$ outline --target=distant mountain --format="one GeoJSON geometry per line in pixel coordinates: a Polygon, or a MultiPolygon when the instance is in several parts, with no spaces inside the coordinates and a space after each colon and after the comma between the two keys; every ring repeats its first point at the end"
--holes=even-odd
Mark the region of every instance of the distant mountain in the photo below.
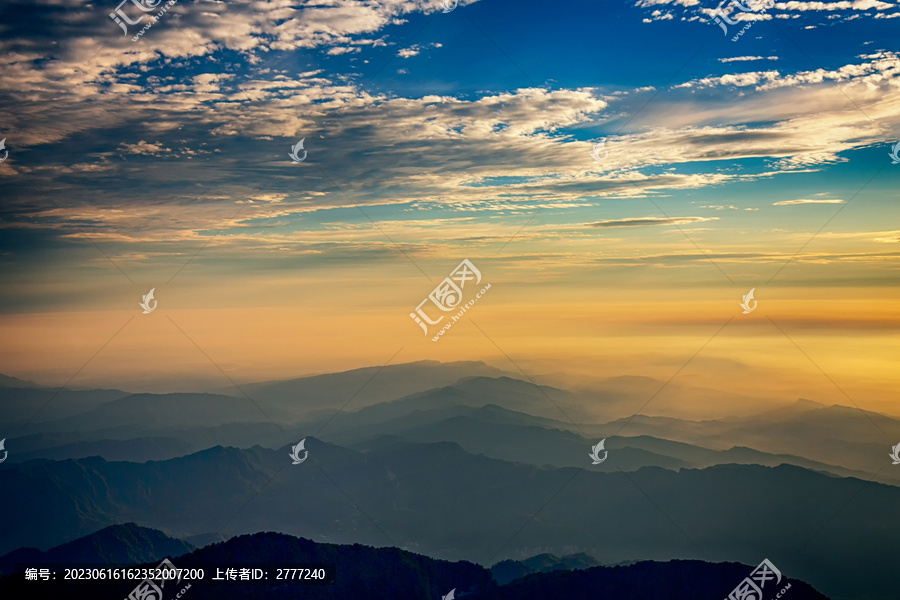
{"type": "Polygon", "coordinates": [[[535,573],[546,573],[561,570],[565,571],[591,568],[599,565],[595,558],[583,553],[561,557],[551,554],[541,554],[522,561],[505,560],[492,566],[490,570],[495,581],[502,586],[510,582],[535,573]]]}
{"type": "Polygon", "coordinates": [[[124,440],[105,440],[74,442],[27,452],[17,451],[9,456],[10,462],[22,462],[35,459],[63,460],[73,458],[83,458],[91,456],[102,456],[105,460],[114,461],[145,462],[149,460],[164,460],[189,454],[201,450],[204,446],[180,438],[159,436],[124,440]]]}
{"type": "Polygon", "coordinates": [[[23,388],[36,388],[41,387],[36,383],[28,380],[24,380],[14,377],[0,374],[0,387],[23,388]]]}
{"type": "MultiPolygon", "coordinates": [[[[205,580],[166,584],[162,589],[168,600],[178,593],[197,600],[249,600],[263,597],[272,600],[342,600],[358,598],[377,600],[436,600],[453,590],[456,598],[472,600],[524,600],[539,599],[594,600],[598,598],[627,598],[631,600],[694,600],[699,597],[720,598],[725,596],[753,570],[752,566],[734,563],[711,564],[699,561],[641,562],[628,566],[598,567],[568,572],[559,571],[534,574],[499,587],[487,569],[466,561],[448,562],[390,547],[376,548],[356,544],[348,545],[324,544],[276,533],[269,532],[241,536],[187,554],[170,556],[174,566],[184,569],[204,568],[205,580]],[[336,575],[333,585],[284,585],[276,582],[277,564],[318,564],[333,564],[336,575]],[[261,584],[217,584],[213,579],[216,567],[263,567],[268,573],[268,581],[261,584]]],[[[73,597],[73,586],[78,586],[79,598],[124,598],[136,585],[135,581],[71,582],[27,582],[20,576],[0,579],[0,596],[35,600],[57,600],[61,597],[73,597]]],[[[806,583],[785,574],[776,587],[769,581],[764,591],[788,588],[792,600],[829,600],[806,583]]],[[[552,563],[569,560],[580,565],[584,559],[576,557],[558,558],[545,555],[531,559],[536,566],[550,567],[552,563]]],[[[155,559],[144,566],[157,566],[155,559]]]]}
{"type": "Polygon", "coordinates": [[[394,400],[412,394],[449,385],[461,379],[471,377],[498,377],[507,374],[480,361],[464,361],[444,363],[436,361],[421,361],[404,364],[362,368],[348,371],[311,376],[283,381],[245,384],[240,388],[255,400],[289,412],[294,415],[307,417],[321,410],[336,410],[346,404],[349,411],[356,411],[371,405],[394,400]]]}
{"type": "Polygon", "coordinates": [[[900,586],[900,573],[893,569],[893,552],[900,530],[895,508],[900,502],[900,488],[854,479],[842,479],[786,465],[774,468],[729,465],[676,472],[654,468],[607,473],[584,469],[544,469],[466,454],[454,443],[385,442],[362,453],[307,438],[308,461],[291,466],[288,446],[277,450],[216,448],[172,460],[142,464],[112,463],[96,458],[55,462],[33,461],[0,471],[0,489],[17,491],[0,496],[0,514],[16,517],[5,523],[0,552],[27,545],[45,547],[76,538],[115,522],[134,521],[183,537],[219,531],[227,536],[261,530],[278,530],[323,541],[391,545],[445,559],[465,559],[484,562],[507,558],[518,559],[546,552],[561,555],[584,551],[605,563],[697,557],[748,562],[767,556],[785,572],[803,578],[835,598],[869,599],[900,586]]]}
{"type": "MultiPolygon", "coordinates": [[[[399,432],[392,437],[421,443],[440,442],[454,442],[471,454],[478,454],[511,462],[519,462],[540,466],[573,467],[582,468],[592,464],[588,455],[592,445],[597,443],[569,431],[532,426],[502,424],[480,421],[475,413],[471,416],[460,416],[399,432]]],[[[695,466],[688,462],[662,454],[634,447],[625,438],[614,438],[607,441],[606,448],[614,452],[614,458],[595,469],[602,471],[633,471],[646,466],[656,466],[671,469],[695,466]]],[[[366,449],[366,443],[357,446],[366,449]]]]}
{"type": "Polygon", "coordinates": [[[278,414],[269,416],[249,399],[229,396],[199,393],[184,393],[150,394],[141,393],[128,395],[103,404],[91,410],[59,420],[43,427],[59,431],[88,431],[130,426],[137,426],[149,431],[162,429],[198,427],[212,427],[234,422],[270,422],[270,417],[276,419],[285,417],[278,414]]]}
{"type": "MultiPolygon", "coordinates": [[[[360,427],[338,432],[329,439],[346,443],[351,442],[355,448],[367,448],[372,440],[384,432],[395,438],[424,443],[444,441],[457,443],[467,452],[513,462],[522,462],[537,466],[584,467],[589,464],[588,451],[599,439],[588,439],[564,428],[564,423],[512,411],[497,406],[489,405],[479,408],[462,406],[441,410],[418,411],[368,428],[360,427]]],[[[709,467],[718,464],[758,464],[766,466],[789,464],[843,476],[869,478],[869,474],[785,454],[777,455],[746,448],[733,448],[723,451],[648,436],[622,437],[608,437],[605,446],[612,454],[610,460],[592,469],[599,471],[633,471],[650,465],[669,469],[709,467]]]]}
{"type": "Polygon", "coordinates": [[[325,429],[320,435],[323,439],[344,445],[351,445],[367,441],[379,436],[397,434],[421,427],[432,425],[447,419],[458,417],[468,417],[486,423],[532,426],[537,426],[551,429],[568,430],[573,424],[551,419],[533,416],[525,413],[511,410],[492,404],[481,406],[461,405],[425,410],[408,406],[411,410],[401,412],[401,414],[384,420],[385,414],[378,414],[378,408],[365,409],[334,420],[336,424],[325,429]]]}
{"type": "Polygon", "coordinates": [[[134,462],[144,462],[148,460],[164,460],[189,454],[218,445],[248,448],[263,442],[270,447],[277,447],[289,443],[296,443],[303,430],[286,426],[279,426],[270,422],[254,423],[229,423],[213,427],[181,427],[174,423],[168,427],[162,424],[138,423],[90,431],[48,431],[8,439],[6,445],[10,453],[7,461],[0,465],[0,470],[12,463],[38,459],[60,460],[100,456],[107,460],[126,460],[134,462]]]}
{"type": "MultiPolygon", "coordinates": [[[[889,452],[891,445],[900,441],[900,420],[878,413],[837,405],[807,410],[788,410],[780,413],[730,420],[686,421],[674,418],[639,415],[601,425],[585,425],[583,429],[601,437],[608,435],[638,436],[643,435],[677,441],[725,451],[739,445],[768,453],[793,455],[824,464],[838,465],[846,469],[873,474],[879,473],[884,465],[885,451],[889,452]]],[[[900,485],[900,477],[886,470],[881,475],[900,485]]]]}
{"type": "Polygon", "coordinates": [[[631,415],[649,399],[653,398],[652,404],[645,407],[649,414],[660,414],[682,419],[719,418],[724,420],[736,414],[746,417],[757,411],[761,403],[767,400],[746,395],[737,390],[726,390],[679,384],[678,380],[671,382],[644,376],[625,375],[612,377],[595,382],[586,388],[571,389],[579,395],[595,399],[591,404],[597,417],[592,421],[609,420],[626,415],[631,415]]]}
{"type": "Polygon", "coordinates": [[[5,387],[0,387],[0,422],[4,423],[8,430],[13,427],[17,428],[27,423],[31,423],[31,427],[25,432],[30,433],[47,430],[46,423],[65,418],[94,409],[108,402],[127,396],[129,393],[118,390],[98,390],[76,391],[64,389],[5,387]]]}
{"type": "Polygon", "coordinates": [[[381,424],[429,411],[455,411],[463,407],[480,408],[490,405],[522,414],[526,418],[565,423],[567,427],[574,428],[580,423],[588,422],[586,413],[580,406],[581,399],[565,390],[543,386],[537,386],[532,383],[508,377],[473,377],[460,380],[451,385],[428,390],[352,412],[347,410],[334,418],[322,432],[323,437],[353,434],[358,437],[360,432],[387,432],[380,429],[381,424]]]}
{"type": "Polygon", "coordinates": [[[44,552],[31,548],[22,548],[0,557],[0,574],[8,574],[22,571],[16,568],[17,564],[40,563],[60,563],[107,564],[112,563],[135,564],[147,562],[159,562],[163,557],[183,554],[195,550],[193,546],[181,540],[171,538],[157,530],[138,526],[134,522],[107,527],[89,535],[56,547],[44,552]]]}

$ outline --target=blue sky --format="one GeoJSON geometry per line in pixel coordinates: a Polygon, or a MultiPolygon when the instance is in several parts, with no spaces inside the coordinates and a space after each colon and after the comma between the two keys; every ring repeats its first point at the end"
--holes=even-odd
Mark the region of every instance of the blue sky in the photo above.
{"type": "MultiPolygon", "coordinates": [[[[407,305],[466,256],[514,288],[539,281],[542,289],[518,291],[547,299],[584,281],[654,290],[723,287],[730,296],[760,285],[817,286],[854,290],[861,302],[872,288],[891,289],[897,282],[900,210],[896,201],[899,168],[887,154],[900,137],[900,58],[896,34],[900,5],[878,0],[776,3],[769,9],[723,4],[728,34],[712,21],[718,6],[693,0],[618,2],[462,2],[446,14],[438,1],[328,2],[178,0],[135,42],[130,36],[150,22],[147,16],[126,35],[109,16],[119,3],[46,0],[0,6],[0,133],[9,156],[0,165],[5,201],[0,207],[0,315],[109,310],[156,285],[162,298],[180,284],[185,304],[198,309],[211,300],[239,308],[269,302],[285,307],[303,290],[326,310],[353,296],[352,281],[368,281],[363,295],[407,320],[407,305]],[[296,165],[287,154],[301,138],[309,157],[296,165]],[[602,141],[601,161],[590,154],[602,141]]],[[[881,311],[878,318],[895,328],[897,316],[881,311]]],[[[130,0],[125,9],[132,19],[142,14],[130,0]]],[[[822,323],[847,318],[821,314],[822,323]]]]}

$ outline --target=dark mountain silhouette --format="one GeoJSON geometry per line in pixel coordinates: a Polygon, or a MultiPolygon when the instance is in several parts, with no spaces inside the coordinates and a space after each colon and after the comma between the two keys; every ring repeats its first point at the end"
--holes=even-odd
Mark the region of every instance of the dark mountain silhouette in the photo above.
{"type": "Polygon", "coordinates": [[[583,553],[579,553],[562,557],[551,554],[541,554],[522,561],[505,560],[492,566],[490,570],[494,579],[498,584],[503,585],[531,574],[552,572],[561,570],[566,571],[578,569],[585,569],[599,565],[595,558],[583,553]]]}
{"type": "Polygon", "coordinates": [[[16,516],[5,527],[2,552],[23,546],[47,547],[82,536],[114,522],[133,521],[181,537],[218,532],[229,535],[274,529],[323,541],[397,546],[445,559],[465,559],[485,563],[504,558],[520,559],[540,553],[585,552],[606,563],[683,558],[751,561],[769,555],[783,570],[811,582],[831,596],[847,598],[871,598],[900,584],[900,575],[892,567],[892,554],[900,529],[895,507],[900,503],[900,488],[875,483],[834,477],[786,465],[775,468],[729,465],[676,472],[650,467],[631,473],[606,473],[583,469],[545,469],[469,455],[452,443],[417,444],[386,440],[361,453],[307,438],[308,460],[300,465],[290,465],[289,450],[214,448],[174,460],[133,464],[92,458],[57,462],[33,461],[0,471],[0,487],[17,493],[0,495],[0,514],[16,516]]]}
{"type": "MultiPolygon", "coordinates": [[[[675,560],[663,563],[647,561],[625,566],[591,568],[586,570],[562,571],[532,575],[515,581],[498,589],[497,600],[543,600],[555,598],[591,600],[595,598],[626,598],[630,600],[694,600],[700,598],[725,598],[754,568],[735,563],[710,564],[699,561],[675,560]]],[[[764,589],[765,598],[771,599],[781,590],[790,585],[785,595],[796,600],[829,600],[807,583],[783,576],[777,587],[771,580],[764,589]]]]}
{"type": "Polygon", "coordinates": [[[157,530],[139,526],[133,523],[126,523],[107,527],[89,535],[53,548],[45,552],[32,548],[22,548],[0,557],[0,574],[9,574],[22,570],[15,568],[17,564],[39,563],[132,564],[148,562],[158,562],[167,556],[183,554],[194,550],[194,546],[183,541],[171,538],[157,530]]]}
{"type": "MultiPolygon", "coordinates": [[[[700,561],[640,562],[630,566],[597,567],[576,571],[533,574],[504,586],[498,586],[487,569],[466,561],[451,562],[435,559],[390,547],[375,548],[357,544],[347,545],[325,544],[277,533],[268,532],[241,536],[188,553],[170,557],[174,566],[181,569],[203,568],[207,575],[203,581],[168,582],[163,588],[167,600],[182,590],[184,599],[209,600],[281,599],[332,600],[363,598],[377,600],[436,600],[453,590],[457,598],[473,600],[542,599],[593,600],[597,598],[627,598],[631,600],[693,600],[699,597],[725,597],[754,567],[736,563],[709,564],[700,561]],[[280,585],[274,581],[277,564],[333,564],[336,572],[335,584],[303,586],[280,585]],[[215,569],[226,565],[235,567],[259,565],[268,571],[269,581],[262,584],[223,584],[214,582],[215,569]]],[[[136,585],[136,581],[72,582],[26,582],[20,576],[0,578],[0,594],[7,597],[47,600],[73,596],[75,589],[82,598],[124,598],[136,585]]],[[[796,600],[829,600],[809,585],[785,574],[778,586],[789,586],[790,597],[796,600]]],[[[560,559],[544,555],[531,559],[536,566],[549,566],[560,559]]],[[[567,557],[580,565],[585,558],[567,557]]],[[[766,590],[774,595],[775,589],[770,581],[766,590]]],[[[144,566],[157,566],[155,559],[144,566]]]]}

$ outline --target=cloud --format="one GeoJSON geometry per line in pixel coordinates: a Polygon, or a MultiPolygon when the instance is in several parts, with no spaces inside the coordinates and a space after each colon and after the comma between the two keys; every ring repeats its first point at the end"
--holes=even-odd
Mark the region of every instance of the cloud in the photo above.
{"type": "Polygon", "coordinates": [[[397,55],[402,58],[408,58],[419,55],[423,49],[432,48],[441,48],[443,44],[439,43],[432,43],[423,45],[419,44],[415,44],[408,48],[403,48],[398,51],[397,55]]]}
{"type": "Polygon", "coordinates": [[[641,218],[629,218],[623,219],[607,220],[586,224],[586,226],[597,228],[641,227],[645,226],[672,225],[692,224],[693,223],[718,220],[718,217],[680,217],[670,218],[645,217],[641,218]]]}
{"type": "Polygon", "coordinates": [[[722,58],[718,59],[721,63],[726,63],[744,61],[773,60],[778,60],[778,56],[761,57],[763,56],[737,56],[739,57],[722,58]]]}
{"type": "Polygon", "coordinates": [[[796,199],[794,200],[781,201],[773,203],[773,206],[797,205],[800,204],[843,204],[845,201],[841,199],[796,199]]]}
{"type": "Polygon", "coordinates": [[[792,0],[788,2],[781,2],[776,5],[780,10],[795,11],[825,11],[848,10],[867,10],[871,9],[884,10],[895,7],[893,4],[882,2],[878,0],[864,0],[829,2],[821,2],[817,1],[809,2],[805,2],[792,0]]]}

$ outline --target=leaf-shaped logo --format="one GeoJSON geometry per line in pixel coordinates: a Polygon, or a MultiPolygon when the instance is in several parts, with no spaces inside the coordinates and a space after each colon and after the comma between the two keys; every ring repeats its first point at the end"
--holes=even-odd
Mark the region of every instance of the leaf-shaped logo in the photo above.
{"type": "Polygon", "coordinates": [[[1,163],[6,160],[8,156],[8,152],[5,148],[5,144],[6,138],[3,138],[0,142],[0,150],[4,151],[3,152],[3,156],[0,159],[0,163],[1,163]]]}
{"type": "Polygon", "coordinates": [[[144,309],[142,314],[148,314],[156,308],[158,303],[154,299],[154,294],[155,288],[152,288],[147,294],[142,296],[142,301],[139,305],[144,309]],[[150,301],[154,302],[152,306],[150,306],[150,301]]]}
{"type": "Polygon", "coordinates": [[[453,588],[448,594],[444,595],[442,595],[442,600],[455,600],[455,588],[453,588]]]}
{"type": "Polygon", "coordinates": [[[758,303],[754,299],[754,294],[755,288],[752,288],[748,294],[742,296],[742,303],[739,305],[744,309],[742,314],[748,314],[756,308],[758,303]],[[754,302],[751,307],[750,302],[754,302]]]}
{"type": "Polygon", "coordinates": [[[604,139],[599,142],[600,143],[593,144],[593,148],[591,154],[591,156],[595,162],[600,162],[604,160],[608,157],[608,150],[605,149],[606,140],[604,139]],[[602,157],[599,154],[604,153],[602,157]]]}
{"type": "Polygon", "coordinates": [[[592,460],[594,465],[599,464],[605,461],[608,457],[608,453],[605,449],[605,438],[593,447],[592,445],[592,451],[589,455],[592,460]],[[599,457],[599,452],[601,451],[605,452],[603,458],[599,457]]]}
{"type": "Polygon", "coordinates": [[[892,447],[892,453],[890,456],[893,460],[892,464],[897,465],[895,464],[900,464],[900,444],[896,444],[898,445],[892,447]]]}
{"type": "Polygon", "coordinates": [[[296,144],[291,147],[291,152],[289,155],[291,158],[293,163],[299,163],[306,159],[307,153],[304,149],[303,145],[306,138],[303,138],[296,144]],[[298,153],[302,150],[303,152],[303,156],[299,158],[298,153]]]}
{"type": "Polygon", "coordinates": [[[292,452],[289,456],[292,458],[293,462],[292,464],[299,464],[303,462],[307,459],[308,455],[308,451],[305,450],[305,442],[306,438],[304,438],[294,446],[292,446],[292,452]],[[300,452],[303,452],[303,458],[300,457],[300,452]]]}
{"type": "MultiPolygon", "coordinates": [[[[900,164],[900,142],[897,142],[892,148],[892,152],[889,153],[889,155],[892,159],[892,164],[900,164]]],[[[0,145],[0,148],[2,148],[2,145],[0,145]]]]}
{"type": "Polygon", "coordinates": [[[0,440],[0,448],[3,452],[3,456],[4,457],[0,458],[0,463],[4,462],[8,456],[8,452],[5,450],[5,446],[4,446],[6,437],[5,439],[0,440]]]}

